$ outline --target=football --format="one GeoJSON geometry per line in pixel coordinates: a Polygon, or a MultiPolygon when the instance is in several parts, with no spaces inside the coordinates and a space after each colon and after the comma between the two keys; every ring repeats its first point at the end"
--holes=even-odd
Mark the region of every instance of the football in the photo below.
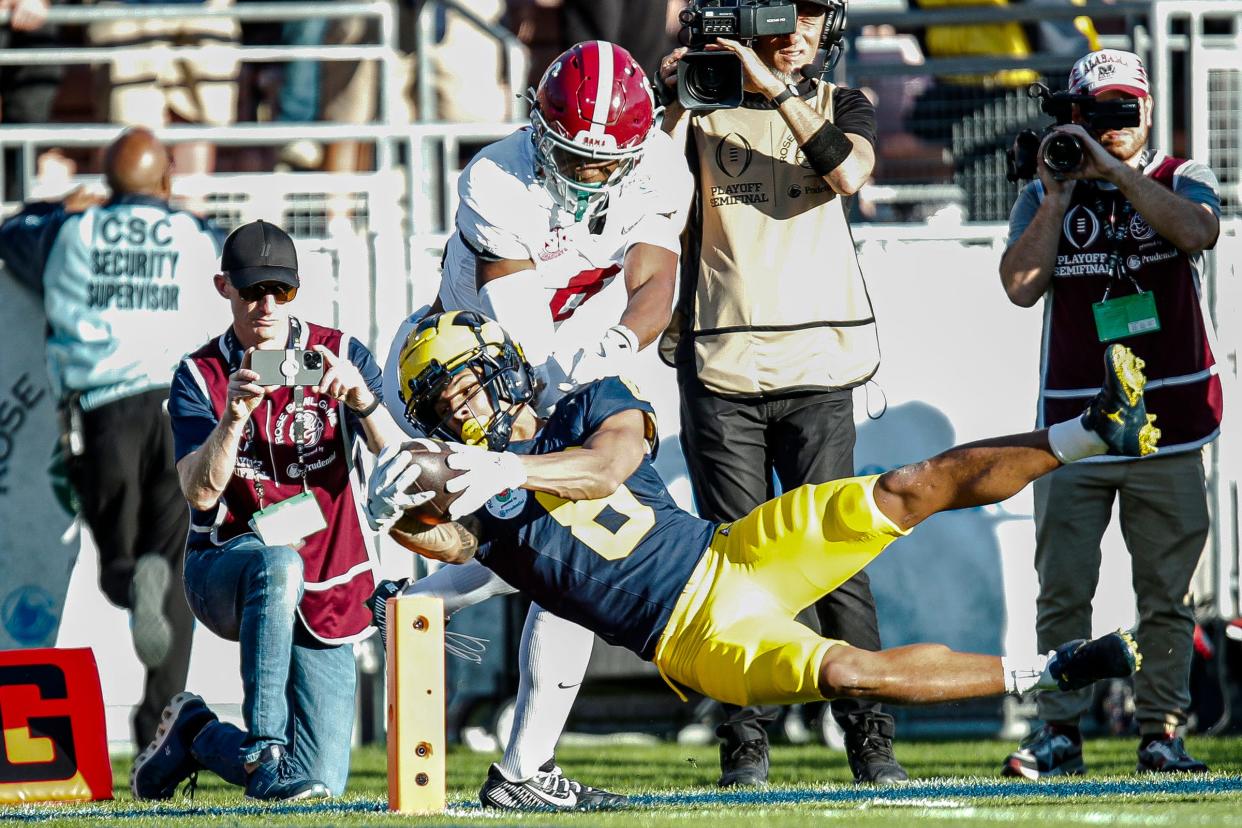
{"type": "Polygon", "coordinates": [[[402,449],[410,453],[414,462],[421,470],[417,478],[410,486],[409,492],[431,491],[435,496],[424,504],[407,510],[404,518],[426,526],[433,526],[450,521],[448,510],[452,503],[460,496],[461,492],[447,492],[443,486],[446,482],[460,475],[461,471],[449,467],[446,463],[450,450],[444,442],[419,437],[403,444],[402,449]]]}

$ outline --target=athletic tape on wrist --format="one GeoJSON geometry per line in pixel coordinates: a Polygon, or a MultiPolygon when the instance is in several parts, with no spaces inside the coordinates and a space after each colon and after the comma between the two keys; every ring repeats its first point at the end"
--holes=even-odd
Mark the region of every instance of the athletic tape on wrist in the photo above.
{"type": "Polygon", "coordinates": [[[847,135],[834,124],[827,122],[804,143],[801,148],[809,164],[816,173],[822,176],[837,168],[853,152],[853,145],[847,135]]]}

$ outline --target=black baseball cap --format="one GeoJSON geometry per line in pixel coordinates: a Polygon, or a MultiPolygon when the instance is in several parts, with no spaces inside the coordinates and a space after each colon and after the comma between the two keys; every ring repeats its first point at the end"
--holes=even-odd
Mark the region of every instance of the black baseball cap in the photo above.
{"type": "Polygon", "coordinates": [[[221,268],[235,288],[243,288],[264,282],[276,282],[295,287],[300,286],[296,249],[290,236],[277,226],[261,220],[238,226],[224,242],[221,260],[221,268]]]}

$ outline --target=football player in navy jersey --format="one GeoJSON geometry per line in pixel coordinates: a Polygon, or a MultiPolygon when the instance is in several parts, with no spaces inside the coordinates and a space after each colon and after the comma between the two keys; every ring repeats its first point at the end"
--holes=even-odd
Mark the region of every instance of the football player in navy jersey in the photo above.
{"type": "MultiPolygon", "coordinates": [[[[568,395],[545,423],[532,413],[530,379],[522,352],[497,323],[471,311],[431,315],[410,334],[399,370],[409,415],[435,437],[450,440],[446,464],[461,473],[443,485],[459,496],[449,507],[450,522],[427,527],[409,510],[392,525],[391,534],[399,543],[426,557],[455,564],[476,559],[542,605],[653,662],[676,692],[684,687],[734,704],[807,702],[842,696],[871,698],[898,703],[937,703],[974,697],[1073,687],[1134,672],[1139,657],[1132,636],[1123,632],[1065,644],[1048,654],[1015,658],[959,653],[937,644],[918,644],[873,652],[821,637],[793,619],[799,611],[852,576],[896,539],[936,512],[999,502],[1062,464],[1103,453],[1150,454],[1159,435],[1144,407],[1142,365],[1121,345],[1108,350],[1106,384],[1084,416],[1040,431],[973,443],[894,471],[800,487],[762,505],[743,519],[718,526],[677,508],[650,462],[657,446],[653,409],[628,382],[613,376],[588,384],[568,395]]],[[[409,452],[400,452],[374,475],[408,487],[420,474],[409,452]]],[[[371,501],[391,496],[376,490],[371,501]]]]}

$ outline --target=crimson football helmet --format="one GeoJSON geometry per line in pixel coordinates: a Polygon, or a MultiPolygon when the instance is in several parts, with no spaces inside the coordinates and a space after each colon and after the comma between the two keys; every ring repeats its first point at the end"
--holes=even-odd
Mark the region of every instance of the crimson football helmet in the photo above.
{"type": "Polygon", "coordinates": [[[657,110],[650,84],[641,67],[627,50],[608,41],[579,42],[550,63],[533,95],[531,121],[538,175],[561,207],[573,213],[578,220],[601,209],[608,192],[619,184],[638,162],[656,125],[657,110]],[[584,166],[591,171],[584,177],[584,166]]]}

